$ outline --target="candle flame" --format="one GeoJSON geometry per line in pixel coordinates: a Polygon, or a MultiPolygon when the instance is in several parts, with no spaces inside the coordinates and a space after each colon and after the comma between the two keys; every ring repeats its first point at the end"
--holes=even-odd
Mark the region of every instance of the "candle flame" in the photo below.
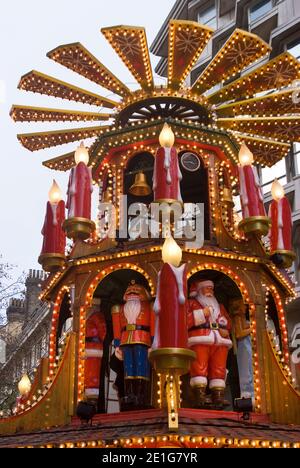
{"type": "Polygon", "coordinates": [[[250,166],[254,162],[254,158],[253,154],[249,149],[245,143],[244,142],[241,146],[239,153],[239,161],[242,167],[246,166],[250,166]]]}
{"type": "Polygon", "coordinates": [[[60,202],[62,198],[62,193],[60,188],[56,182],[57,181],[53,180],[53,183],[49,192],[49,199],[50,203],[56,204],[60,202]]]}
{"type": "Polygon", "coordinates": [[[274,200],[278,202],[279,201],[285,196],[285,192],[283,187],[280,182],[276,179],[275,179],[272,185],[271,190],[272,196],[274,200]]]}
{"type": "Polygon", "coordinates": [[[178,267],[180,265],[182,258],[182,251],[180,247],[176,242],[170,233],[166,238],[162,249],[162,258],[164,263],[168,263],[174,266],[174,267],[178,267]]]}
{"type": "Polygon", "coordinates": [[[174,144],[175,140],[175,136],[170,126],[166,123],[165,123],[161,132],[159,136],[159,140],[161,147],[167,148],[171,148],[174,144]]]}
{"type": "Polygon", "coordinates": [[[81,142],[80,146],[76,149],[75,154],[75,161],[77,165],[81,162],[82,162],[86,165],[88,165],[89,160],[89,156],[88,149],[85,147],[83,142],[81,142]]]}
{"type": "Polygon", "coordinates": [[[18,389],[21,396],[23,396],[29,393],[31,389],[31,383],[29,378],[27,374],[25,373],[18,384],[18,389]]]}

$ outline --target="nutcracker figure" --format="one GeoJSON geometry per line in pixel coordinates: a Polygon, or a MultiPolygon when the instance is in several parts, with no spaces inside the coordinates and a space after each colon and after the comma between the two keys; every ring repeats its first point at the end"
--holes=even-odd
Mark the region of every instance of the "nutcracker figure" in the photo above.
{"type": "Polygon", "coordinates": [[[123,401],[122,409],[143,408],[150,404],[147,400],[149,391],[150,371],[150,364],[148,358],[148,354],[151,349],[154,336],[155,322],[155,316],[148,291],[142,286],[132,281],[128,287],[124,295],[125,304],[113,306],[112,313],[115,353],[119,359],[123,359],[124,365],[125,395],[123,401]]]}
{"type": "MultiPolygon", "coordinates": [[[[224,397],[226,373],[226,364],[228,351],[232,345],[229,334],[231,327],[231,321],[223,305],[218,303],[214,295],[214,284],[211,280],[197,282],[197,295],[193,298],[189,300],[188,317],[188,343],[190,348],[196,353],[196,357],[191,366],[191,385],[194,390],[197,406],[204,406],[209,403],[206,393],[207,383],[211,392],[212,403],[216,408],[221,409],[225,403],[224,397]]],[[[193,289],[195,293],[195,285],[193,289]]]]}
{"type": "Polygon", "coordinates": [[[99,394],[99,389],[101,366],[103,354],[103,344],[106,334],[106,324],[104,316],[101,312],[100,308],[101,298],[93,298],[93,305],[89,311],[86,323],[85,346],[85,398],[93,400],[98,400],[99,394]]]}

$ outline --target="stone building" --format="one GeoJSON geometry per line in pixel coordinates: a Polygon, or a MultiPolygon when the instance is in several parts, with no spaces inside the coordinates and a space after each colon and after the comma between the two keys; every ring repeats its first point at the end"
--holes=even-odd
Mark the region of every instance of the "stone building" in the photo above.
{"type": "MultiPolygon", "coordinates": [[[[271,59],[288,50],[296,59],[300,59],[300,0],[177,0],[153,42],[150,51],[160,58],[155,71],[160,75],[167,78],[168,36],[168,26],[171,18],[195,21],[215,29],[215,33],[187,79],[187,84],[193,84],[217,52],[224,44],[236,28],[244,29],[261,37],[272,46],[271,59]]],[[[290,201],[293,213],[293,246],[297,256],[290,274],[295,281],[298,298],[287,306],[287,315],[289,331],[290,345],[293,358],[292,369],[300,387],[300,244],[300,143],[295,143],[292,150],[286,159],[279,162],[271,168],[260,168],[260,175],[265,197],[266,207],[270,204],[272,198],[270,192],[271,184],[276,176],[284,186],[286,194],[290,201]]],[[[256,63],[254,67],[261,65],[269,59],[266,58],[256,63]]],[[[253,66],[243,72],[244,75],[251,70],[253,66]]],[[[300,83],[294,83],[299,87],[300,83]]]]}
{"type": "Polygon", "coordinates": [[[0,328],[0,336],[2,347],[0,366],[0,410],[5,409],[11,409],[14,404],[17,393],[17,384],[25,371],[33,381],[34,376],[34,372],[40,361],[41,357],[47,356],[50,329],[51,307],[46,303],[39,302],[39,295],[41,291],[41,284],[44,278],[44,272],[36,270],[30,270],[25,283],[26,287],[25,299],[20,299],[12,298],[6,312],[6,316],[7,320],[6,325],[0,328]]]}

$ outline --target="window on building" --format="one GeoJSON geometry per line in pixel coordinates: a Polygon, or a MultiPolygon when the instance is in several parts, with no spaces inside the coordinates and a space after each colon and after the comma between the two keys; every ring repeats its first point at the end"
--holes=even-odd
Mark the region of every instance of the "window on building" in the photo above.
{"type": "Polygon", "coordinates": [[[215,3],[214,3],[204,9],[200,10],[198,13],[198,21],[199,23],[212,28],[212,29],[216,29],[217,27],[217,12],[215,3]]]}
{"type": "Polygon", "coordinates": [[[274,180],[276,178],[279,180],[282,185],[284,185],[287,183],[286,170],[285,159],[283,159],[270,168],[266,167],[267,168],[262,168],[261,172],[262,186],[264,195],[265,194],[271,191],[271,187],[274,180]]]}
{"type": "Polygon", "coordinates": [[[293,147],[295,162],[295,171],[298,176],[300,173],[300,143],[295,143],[293,147]]]}
{"type": "Polygon", "coordinates": [[[255,21],[267,13],[272,9],[273,5],[273,4],[272,0],[263,0],[258,2],[257,2],[249,9],[250,21],[251,23],[255,21]]]}
{"type": "Polygon", "coordinates": [[[291,42],[287,44],[287,49],[295,58],[300,59],[300,39],[298,39],[296,40],[291,42]]]}

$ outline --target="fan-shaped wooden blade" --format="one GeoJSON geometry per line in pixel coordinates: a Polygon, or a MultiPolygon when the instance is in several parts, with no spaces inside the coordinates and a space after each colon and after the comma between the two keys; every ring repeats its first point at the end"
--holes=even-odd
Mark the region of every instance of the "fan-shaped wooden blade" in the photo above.
{"type": "Polygon", "coordinates": [[[169,43],[168,66],[168,86],[174,89],[180,88],[183,84],[188,74],[200,56],[210,39],[214,31],[207,27],[192,21],[175,20],[171,20],[169,26],[169,43]]]}
{"type": "Polygon", "coordinates": [[[59,145],[97,136],[103,133],[109,126],[99,126],[95,127],[74,129],[69,129],[45,132],[41,132],[28,134],[21,134],[17,135],[18,139],[24,147],[31,151],[36,151],[41,149],[48,148],[59,145]]]}
{"type": "Polygon", "coordinates": [[[44,108],[17,105],[13,105],[11,110],[10,115],[15,122],[42,122],[46,121],[49,122],[56,121],[54,122],[77,121],[103,121],[108,120],[113,116],[110,114],[102,113],[67,110],[44,108]]]}
{"type": "Polygon", "coordinates": [[[232,77],[257,60],[263,57],[271,51],[271,49],[267,43],[257,36],[248,32],[236,29],[200,76],[191,89],[197,94],[201,94],[208,90],[217,84],[232,77]]]}
{"type": "Polygon", "coordinates": [[[287,117],[279,117],[251,118],[247,117],[231,118],[223,118],[217,119],[218,126],[223,128],[230,129],[244,133],[245,133],[270,137],[276,140],[287,142],[295,141],[300,142],[300,116],[293,117],[292,115],[287,117]]]}
{"type": "Polygon", "coordinates": [[[148,47],[145,29],[141,27],[125,26],[121,25],[121,26],[102,28],[101,31],[129,70],[143,89],[148,90],[153,89],[153,76],[148,47]]]}
{"type": "Polygon", "coordinates": [[[289,53],[285,52],[274,59],[259,67],[235,81],[225,86],[219,91],[209,96],[208,97],[209,102],[215,104],[243,98],[249,98],[254,96],[258,93],[274,89],[285,87],[291,84],[295,80],[300,79],[300,62],[289,53]]]}
{"type": "Polygon", "coordinates": [[[295,113],[300,113],[300,101],[299,97],[300,93],[300,88],[285,91],[264,96],[236,102],[231,104],[219,106],[216,111],[218,117],[234,117],[239,115],[260,116],[282,116],[295,113]]]}
{"type": "Polygon", "coordinates": [[[235,132],[231,132],[232,136],[236,139],[238,145],[241,145],[243,141],[248,147],[254,155],[255,161],[261,165],[271,167],[287,155],[290,150],[291,145],[287,143],[278,142],[273,140],[256,137],[247,135],[240,133],[235,132]]]}
{"type": "Polygon", "coordinates": [[[51,59],[64,66],[105,88],[123,97],[130,95],[131,91],[108,69],[96,58],[80,43],[62,45],[49,52],[47,56],[51,59]]]}
{"type": "Polygon", "coordinates": [[[70,84],[56,79],[52,77],[33,70],[21,78],[18,88],[24,90],[42,94],[55,97],[102,107],[114,108],[119,104],[116,102],[85,90],[74,86],[70,84]]]}
{"type": "Polygon", "coordinates": [[[42,164],[46,167],[53,170],[57,170],[66,172],[74,166],[75,166],[75,161],[74,157],[75,153],[73,150],[73,152],[67,153],[58,157],[54,158],[45,161],[44,160],[42,164]]]}

